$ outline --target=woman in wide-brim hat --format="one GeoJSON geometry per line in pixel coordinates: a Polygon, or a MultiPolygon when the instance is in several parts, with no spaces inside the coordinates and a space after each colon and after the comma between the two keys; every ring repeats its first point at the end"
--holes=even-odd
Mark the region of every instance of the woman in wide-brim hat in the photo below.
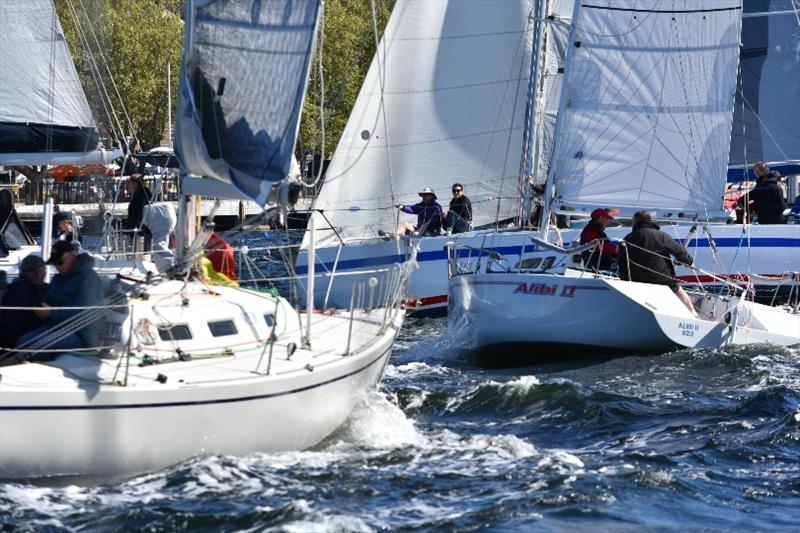
{"type": "Polygon", "coordinates": [[[400,204],[395,206],[405,213],[417,215],[417,224],[415,225],[408,223],[403,224],[398,227],[398,234],[404,234],[417,232],[421,235],[428,236],[433,236],[441,234],[443,214],[442,206],[436,202],[437,197],[434,191],[429,187],[425,187],[418,193],[422,201],[411,206],[400,204]]]}

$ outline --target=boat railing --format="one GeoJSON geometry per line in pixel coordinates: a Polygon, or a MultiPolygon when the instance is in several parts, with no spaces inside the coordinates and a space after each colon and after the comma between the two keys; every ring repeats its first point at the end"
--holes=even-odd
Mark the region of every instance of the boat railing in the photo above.
{"type": "Polygon", "coordinates": [[[496,251],[487,249],[483,247],[477,247],[455,242],[449,242],[444,246],[448,256],[448,277],[452,277],[460,275],[480,273],[482,266],[482,260],[486,257],[486,269],[489,270],[492,263],[499,263],[504,260],[504,256],[496,251]]]}

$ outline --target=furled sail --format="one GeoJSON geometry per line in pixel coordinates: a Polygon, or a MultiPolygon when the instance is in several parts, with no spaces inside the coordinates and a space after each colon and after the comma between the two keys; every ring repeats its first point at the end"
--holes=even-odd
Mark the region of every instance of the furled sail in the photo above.
{"type": "Polygon", "coordinates": [[[670,2],[651,0],[595,0],[580,5],[573,36],[570,41],[559,120],[550,172],[555,210],[589,212],[596,207],[613,207],[625,212],[651,208],[661,217],[715,217],[720,213],[727,166],[739,51],[741,4],[739,0],[677,0],[670,2]]]}
{"type": "Polygon", "coordinates": [[[324,217],[315,214],[319,241],[322,245],[339,243],[332,225],[342,237],[352,239],[376,237],[378,230],[394,231],[398,221],[395,203],[413,204],[419,201],[418,191],[431,186],[446,207],[453,182],[463,183],[473,206],[474,223],[478,226],[515,215],[531,54],[531,0],[482,0],[456,1],[398,0],[327,172],[324,185],[314,207],[324,209],[324,217]]]}
{"type": "Polygon", "coordinates": [[[321,4],[320,0],[278,0],[268,1],[195,0],[187,2],[186,33],[178,113],[176,120],[176,151],[184,168],[192,174],[211,177],[233,184],[241,197],[251,199],[261,205],[265,204],[273,184],[287,176],[299,125],[300,112],[305,94],[321,4]]]}
{"type": "Polygon", "coordinates": [[[762,159],[774,163],[800,162],[800,81],[800,4],[795,0],[763,0],[757,1],[744,1],[739,86],[736,95],[730,152],[730,166],[751,166],[762,159]]]}
{"type": "Polygon", "coordinates": [[[52,162],[66,162],[87,163],[98,162],[88,153],[97,149],[99,140],[89,107],[66,43],[53,3],[49,0],[4,0],[0,5],[0,101],[0,165],[44,164],[52,162]]]}

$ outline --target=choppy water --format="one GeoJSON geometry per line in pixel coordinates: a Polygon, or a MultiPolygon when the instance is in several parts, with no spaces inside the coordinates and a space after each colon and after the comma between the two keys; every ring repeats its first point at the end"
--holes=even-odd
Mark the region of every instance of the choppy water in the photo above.
{"type": "MultiPolygon", "coordinates": [[[[464,531],[493,529],[510,531],[555,530],[639,531],[644,530],[800,530],[800,348],[750,347],[676,352],[656,357],[583,360],[571,363],[500,370],[481,369],[470,364],[455,340],[446,335],[446,320],[407,320],[383,383],[338,431],[313,450],[291,453],[201,457],[162,471],[123,480],[85,480],[52,484],[0,483],[0,530],[75,530],[340,531],[417,530],[464,531]]],[[[266,270],[281,274],[276,255],[254,250],[250,255],[266,270]]],[[[277,236],[246,239],[251,248],[275,243],[277,236]]]]}
{"type": "Polygon", "coordinates": [[[560,367],[554,365],[488,371],[467,365],[459,348],[445,334],[445,320],[408,320],[382,385],[339,431],[313,450],[293,453],[201,457],[172,468],[131,479],[58,486],[0,483],[0,522],[9,530],[272,530],[276,531],[475,530],[698,530],[799,530],[800,518],[800,350],[760,346],[700,351],[681,351],[657,357],[627,357],[591,364],[590,360],[560,367]]]}

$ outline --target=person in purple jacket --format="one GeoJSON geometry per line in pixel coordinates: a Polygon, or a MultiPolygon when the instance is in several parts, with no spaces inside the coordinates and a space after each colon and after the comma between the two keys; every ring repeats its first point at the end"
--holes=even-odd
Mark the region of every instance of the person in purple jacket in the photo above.
{"type": "Polygon", "coordinates": [[[441,234],[443,217],[444,217],[442,206],[436,202],[437,197],[434,191],[430,187],[426,187],[419,194],[423,201],[413,205],[398,204],[395,206],[405,213],[417,215],[417,224],[413,225],[409,223],[402,224],[398,229],[398,234],[417,233],[423,236],[437,236],[441,234]]]}

